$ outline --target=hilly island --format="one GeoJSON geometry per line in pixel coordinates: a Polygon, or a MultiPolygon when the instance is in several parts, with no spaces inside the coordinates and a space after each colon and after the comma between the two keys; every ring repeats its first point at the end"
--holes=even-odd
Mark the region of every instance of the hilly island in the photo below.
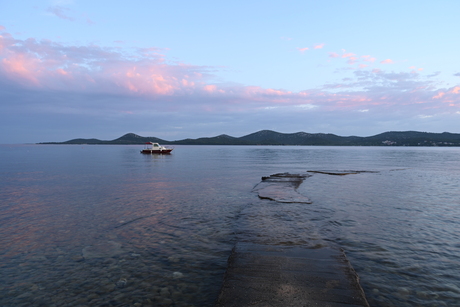
{"type": "Polygon", "coordinates": [[[162,144],[177,145],[305,145],[328,146],[460,146],[460,134],[444,132],[442,133],[435,133],[412,131],[398,131],[386,132],[372,136],[367,137],[349,136],[340,136],[333,134],[300,132],[294,133],[281,133],[269,130],[263,130],[241,137],[234,137],[224,134],[213,137],[205,137],[194,139],[187,138],[182,140],[169,141],[154,137],[145,137],[132,133],[128,133],[114,140],[101,140],[93,138],[89,139],[78,138],[63,142],[43,142],[38,144],[101,144],[114,145],[119,144],[130,145],[143,144],[147,142],[154,142],[162,144]]]}

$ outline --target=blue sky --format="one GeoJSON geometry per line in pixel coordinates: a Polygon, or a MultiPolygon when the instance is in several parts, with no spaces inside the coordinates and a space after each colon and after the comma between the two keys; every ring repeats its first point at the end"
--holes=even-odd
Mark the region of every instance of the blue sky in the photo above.
{"type": "Polygon", "coordinates": [[[85,138],[114,139],[128,132],[171,140],[227,134],[238,137],[263,129],[289,133],[301,131],[367,136],[387,131],[415,130],[433,132],[460,132],[460,68],[458,63],[459,1],[236,1],[221,3],[217,1],[61,1],[0,1],[0,127],[0,143],[18,143],[66,140],[81,137],[85,138]]]}

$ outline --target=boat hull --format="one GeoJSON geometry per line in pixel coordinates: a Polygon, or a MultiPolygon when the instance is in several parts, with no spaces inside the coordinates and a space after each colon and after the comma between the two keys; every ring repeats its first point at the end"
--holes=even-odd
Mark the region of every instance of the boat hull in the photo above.
{"type": "Polygon", "coordinates": [[[173,149],[154,150],[149,149],[148,149],[141,150],[141,153],[146,154],[170,154],[173,149]]]}

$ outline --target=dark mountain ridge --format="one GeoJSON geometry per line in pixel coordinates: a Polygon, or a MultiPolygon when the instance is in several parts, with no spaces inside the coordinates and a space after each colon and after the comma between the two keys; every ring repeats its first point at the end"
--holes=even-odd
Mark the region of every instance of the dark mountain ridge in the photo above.
{"type": "Polygon", "coordinates": [[[147,142],[154,142],[162,144],[193,145],[302,145],[337,146],[460,146],[460,134],[450,133],[446,132],[440,133],[435,133],[412,131],[391,131],[367,137],[349,136],[344,137],[333,134],[297,132],[298,133],[281,133],[269,130],[262,130],[242,137],[234,137],[224,134],[213,137],[206,137],[195,139],[186,139],[173,141],[169,141],[154,137],[143,137],[133,133],[128,133],[116,139],[107,141],[93,138],[89,139],[78,138],[63,142],[44,142],[39,144],[134,144],[143,144],[147,142]]]}

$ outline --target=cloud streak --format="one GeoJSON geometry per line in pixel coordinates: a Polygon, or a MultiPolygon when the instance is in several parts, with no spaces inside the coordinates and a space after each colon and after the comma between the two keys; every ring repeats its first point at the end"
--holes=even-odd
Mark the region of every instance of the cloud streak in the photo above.
{"type": "Polygon", "coordinates": [[[313,47],[315,49],[322,49],[323,48],[325,44],[323,43],[319,44],[318,44],[313,47]]]}
{"type": "Polygon", "coordinates": [[[384,64],[393,64],[394,62],[394,61],[390,59],[387,59],[383,60],[379,63],[384,64]]]}
{"type": "Polygon", "coordinates": [[[48,7],[46,11],[57,17],[61,19],[72,21],[76,20],[66,14],[71,11],[69,8],[67,8],[57,5],[53,6],[48,7]]]}

